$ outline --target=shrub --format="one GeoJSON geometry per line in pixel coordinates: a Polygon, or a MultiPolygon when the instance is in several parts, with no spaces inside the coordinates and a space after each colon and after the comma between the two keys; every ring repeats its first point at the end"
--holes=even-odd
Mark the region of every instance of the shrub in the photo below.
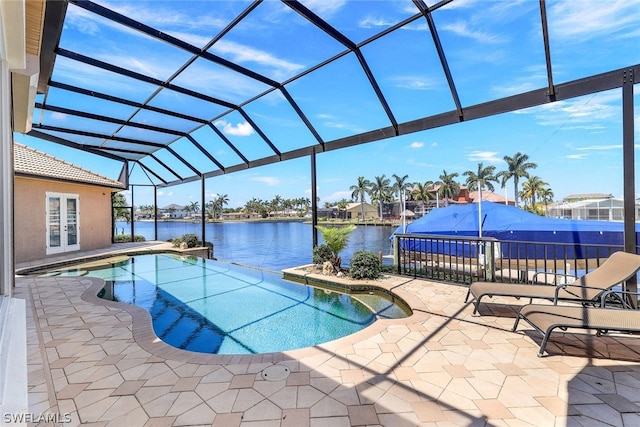
{"type": "Polygon", "coordinates": [[[199,240],[195,234],[186,234],[181,237],[176,237],[169,240],[172,243],[173,247],[180,247],[181,243],[186,243],[188,248],[202,247],[206,247],[210,249],[210,256],[212,255],[214,246],[212,242],[203,242],[199,240]]]}
{"type": "Polygon", "coordinates": [[[330,261],[333,255],[331,250],[326,244],[322,244],[313,248],[313,263],[319,265],[320,265],[327,261],[330,261]]]}
{"type": "Polygon", "coordinates": [[[353,257],[351,259],[349,272],[350,276],[356,279],[375,279],[381,276],[381,263],[378,257],[373,252],[367,251],[359,251],[354,253],[353,257]]]}
{"type": "MultiPolygon", "coordinates": [[[[127,243],[132,241],[131,239],[131,235],[125,234],[114,235],[113,242],[116,243],[127,243]]],[[[135,235],[133,241],[138,242],[146,241],[145,237],[141,235],[135,235]]]]}
{"type": "Polygon", "coordinates": [[[182,240],[186,243],[188,248],[192,248],[197,247],[200,245],[198,238],[195,234],[187,234],[183,235],[182,240]]]}

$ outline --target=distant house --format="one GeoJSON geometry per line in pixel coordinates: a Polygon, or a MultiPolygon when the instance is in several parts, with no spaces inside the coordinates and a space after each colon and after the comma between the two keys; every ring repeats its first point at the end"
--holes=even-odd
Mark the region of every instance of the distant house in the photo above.
{"type": "Polygon", "coordinates": [[[176,204],[171,204],[164,207],[158,209],[158,215],[159,219],[182,219],[189,215],[185,208],[186,207],[176,204]]]}
{"type": "Polygon", "coordinates": [[[222,219],[225,220],[236,220],[257,219],[262,217],[262,215],[261,214],[253,212],[252,213],[242,212],[226,212],[222,214],[222,219]]]}
{"type": "Polygon", "coordinates": [[[111,196],[113,192],[125,189],[124,184],[74,165],[21,144],[14,143],[14,198],[15,262],[31,261],[66,252],[96,249],[111,246],[112,238],[112,207],[111,196]]]}
{"type": "MultiPolygon", "coordinates": [[[[496,203],[505,204],[505,196],[486,190],[482,190],[482,201],[490,201],[496,203]]],[[[473,191],[468,194],[469,200],[470,198],[471,203],[477,203],[480,201],[480,197],[478,191],[473,191]]],[[[507,204],[515,207],[515,200],[507,198],[507,204]]]]}
{"type": "Polygon", "coordinates": [[[368,218],[375,218],[379,217],[379,213],[376,207],[366,202],[365,202],[361,208],[361,202],[353,202],[347,204],[346,212],[348,218],[353,219],[364,220],[368,218]],[[362,210],[364,210],[364,217],[362,217],[362,210]]]}
{"type": "MultiPolygon", "coordinates": [[[[624,200],[611,197],[604,198],[590,199],[571,199],[571,201],[564,200],[548,204],[546,216],[556,218],[581,219],[611,221],[624,221],[624,200]]],[[[640,218],[640,206],[636,200],[635,206],[636,218],[640,218]]]]}

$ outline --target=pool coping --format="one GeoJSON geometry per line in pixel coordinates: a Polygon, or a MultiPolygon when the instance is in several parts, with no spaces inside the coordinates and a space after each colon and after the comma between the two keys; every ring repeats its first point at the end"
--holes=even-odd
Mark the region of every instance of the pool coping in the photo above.
{"type": "MultiPolygon", "coordinates": [[[[357,288],[363,287],[374,288],[396,296],[404,302],[412,311],[411,315],[402,318],[388,319],[379,319],[365,328],[352,334],[324,343],[315,346],[280,352],[249,354],[219,354],[199,353],[174,347],[166,343],[155,334],[150,313],[142,307],[120,302],[106,300],[98,297],[98,293],[103,289],[106,283],[103,279],[83,275],[82,280],[87,280],[92,283],[80,296],[83,301],[92,304],[122,310],[130,314],[132,318],[131,327],[134,341],[142,348],[151,354],[166,359],[189,363],[208,364],[263,363],[266,359],[275,363],[287,360],[298,360],[310,357],[331,354],[346,346],[355,344],[373,336],[388,328],[389,325],[401,325],[418,322],[429,317],[427,313],[420,309],[423,303],[410,292],[406,292],[401,288],[415,279],[396,276],[387,276],[387,280],[371,281],[366,280],[358,281],[357,288]]],[[[284,270],[282,274],[297,275],[303,280],[311,278],[327,281],[326,276],[300,271],[301,266],[284,270]]],[[[349,287],[348,281],[342,278],[335,277],[337,285],[349,287]]]]}
{"type": "Polygon", "coordinates": [[[56,261],[46,262],[40,264],[25,266],[15,270],[15,276],[28,276],[49,269],[57,269],[75,265],[98,261],[121,256],[126,256],[143,255],[161,253],[166,253],[203,258],[198,255],[203,249],[202,247],[194,248],[181,249],[172,246],[170,247],[164,245],[161,247],[149,247],[141,249],[139,248],[130,249],[119,252],[112,252],[96,255],[88,255],[56,261]]]}

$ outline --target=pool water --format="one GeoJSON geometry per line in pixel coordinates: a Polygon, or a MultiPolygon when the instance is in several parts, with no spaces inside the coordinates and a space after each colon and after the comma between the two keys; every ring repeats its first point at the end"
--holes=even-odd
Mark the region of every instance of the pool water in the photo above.
{"type": "Polygon", "coordinates": [[[87,275],[104,279],[107,285],[98,295],[103,298],[136,305],[145,309],[151,314],[156,335],[167,343],[175,347],[196,352],[223,354],[247,354],[276,352],[307,347],[330,341],[356,332],[368,326],[380,318],[393,318],[406,317],[408,312],[382,295],[351,295],[303,285],[283,280],[281,274],[217,261],[171,254],[154,254],[129,257],[113,264],[85,269],[81,267],[60,272],[61,275],[87,275]]]}

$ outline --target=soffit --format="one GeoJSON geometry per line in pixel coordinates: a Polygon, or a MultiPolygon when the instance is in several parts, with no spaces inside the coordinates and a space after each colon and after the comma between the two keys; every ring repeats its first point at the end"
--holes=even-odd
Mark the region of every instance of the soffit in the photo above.
{"type": "Polygon", "coordinates": [[[46,0],[26,0],[25,7],[26,39],[26,53],[40,57],[45,11],[46,0]]]}

